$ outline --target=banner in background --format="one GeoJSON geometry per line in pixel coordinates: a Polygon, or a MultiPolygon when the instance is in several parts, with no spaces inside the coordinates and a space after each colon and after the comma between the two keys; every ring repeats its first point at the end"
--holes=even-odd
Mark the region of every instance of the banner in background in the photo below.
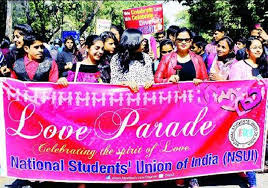
{"type": "Polygon", "coordinates": [[[127,28],[132,28],[139,29],[143,34],[147,34],[156,33],[164,30],[163,11],[162,4],[158,4],[158,5],[145,6],[143,7],[135,8],[124,10],[123,11],[123,15],[126,29],[127,28]]]}
{"type": "Polygon", "coordinates": [[[99,35],[103,32],[106,31],[110,31],[111,24],[111,20],[101,19],[97,19],[96,22],[96,34],[99,35]]]}
{"type": "Polygon", "coordinates": [[[139,93],[132,93],[127,87],[102,84],[71,84],[66,88],[61,88],[55,84],[45,83],[25,83],[10,79],[2,81],[3,89],[3,98],[1,124],[1,143],[5,145],[6,152],[1,152],[1,171],[8,176],[29,179],[87,182],[143,182],[165,180],[214,174],[228,173],[251,170],[259,170],[263,168],[264,153],[266,133],[265,121],[267,92],[267,81],[236,81],[203,83],[197,86],[190,82],[175,84],[159,84],[145,91],[141,86],[139,93]]]}
{"type": "Polygon", "coordinates": [[[65,38],[69,36],[72,36],[73,37],[75,41],[79,41],[80,37],[80,35],[78,31],[62,31],[62,40],[64,43],[65,38]]]}

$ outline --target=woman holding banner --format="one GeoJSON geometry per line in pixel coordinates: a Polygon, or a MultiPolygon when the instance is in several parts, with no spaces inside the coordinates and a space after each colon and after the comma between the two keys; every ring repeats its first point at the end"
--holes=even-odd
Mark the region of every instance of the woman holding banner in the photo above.
{"type": "Polygon", "coordinates": [[[246,50],[247,58],[244,59],[237,62],[233,64],[230,70],[229,79],[230,80],[244,80],[260,78],[267,78],[268,76],[268,65],[267,58],[265,55],[264,51],[263,44],[258,38],[251,37],[247,40],[246,45],[246,50]]]}
{"type": "MultiPolygon", "coordinates": [[[[114,55],[111,61],[111,84],[118,84],[122,85],[127,86],[134,92],[138,92],[139,88],[139,85],[144,85],[144,88],[147,89],[151,87],[154,82],[153,81],[152,61],[149,55],[143,52],[143,44],[142,46],[143,39],[142,32],[136,29],[126,29],[122,35],[119,45],[118,54],[114,55]]],[[[131,188],[133,184],[125,184],[123,188],[131,188]]],[[[147,186],[147,182],[142,185],[147,186]]]]}
{"type": "MultiPolygon", "coordinates": [[[[250,37],[247,41],[246,44],[246,51],[247,57],[242,60],[239,61],[232,64],[230,69],[228,73],[228,80],[245,80],[256,79],[267,78],[268,76],[268,63],[264,53],[263,46],[262,42],[259,39],[250,37]]],[[[245,177],[247,180],[250,188],[256,188],[256,176],[255,172],[251,171],[252,172],[240,173],[240,177],[245,177]]],[[[226,80],[227,76],[226,78],[220,77],[216,80],[226,80]]],[[[218,51],[219,46],[218,44],[217,51],[218,51]]],[[[225,36],[223,39],[224,40],[225,36]]],[[[220,40],[219,43],[220,45],[220,40]]]]}
{"type": "MultiPolygon", "coordinates": [[[[191,31],[186,28],[180,28],[176,35],[176,42],[177,50],[176,52],[172,52],[162,58],[159,65],[154,78],[156,83],[160,83],[171,82],[175,83],[179,81],[193,81],[196,85],[200,83],[204,80],[208,79],[206,68],[204,63],[202,57],[190,51],[190,48],[192,44],[192,35],[191,31]]],[[[197,178],[194,178],[189,181],[191,187],[195,188],[199,187],[197,178]]],[[[176,180],[176,184],[179,188],[184,186],[184,180],[176,180]]]]}
{"type": "MultiPolygon", "coordinates": [[[[78,62],[72,66],[72,69],[67,72],[67,77],[62,77],[58,80],[58,84],[65,87],[68,85],[68,82],[81,82],[98,83],[102,82],[102,75],[99,67],[101,63],[101,59],[104,53],[104,43],[101,37],[100,37],[96,35],[91,35],[86,38],[87,54],[87,58],[82,61],[83,62],[78,62]]],[[[80,183],[82,184],[75,185],[77,184],[71,184],[72,186],[76,186],[76,188],[87,188],[86,184],[80,183]]]]}
{"type": "Polygon", "coordinates": [[[204,63],[202,57],[190,51],[190,49],[192,42],[192,36],[191,31],[186,28],[181,28],[176,35],[176,40],[177,52],[172,52],[162,58],[159,65],[154,78],[156,83],[172,82],[185,81],[192,81],[196,84],[200,83],[204,80],[208,79],[207,71],[204,63]],[[182,68],[179,72],[174,68],[179,64],[182,68]]]}
{"type": "Polygon", "coordinates": [[[127,86],[133,91],[137,93],[139,89],[138,85],[144,85],[145,89],[150,88],[154,82],[153,83],[152,61],[148,54],[142,52],[142,47],[141,42],[142,44],[143,39],[141,31],[134,29],[128,29],[124,31],[119,44],[118,54],[114,55],[110,63],[111,69],[111,84],[118,84],[127,86]]]}
{"type": "Polygon", "coordinates": [[[98,67],[100,63],[101,57],[103,56],[104,50],[104,44],[102,40],[99,36],[95,35],[91,35],[87,37],[86,42],[88,53],[88,57],[81,62],[78,62],[72,66],[72,69],[67,72],[67,77],[62,77],[58,80],[58,84],[63,85],[61,86],[66,86],[68,85],[68,81],[71,82],[83,82],[98,83],[102,82],[101,78],[102,76],[100,72],[98,67]]]}
{"type": "Polygon", "coordinates": [[[210,77],[210,80],[217,81],[229,79],[228,78],[229,73],[231,65],[236,62],[238,61],[235,59],[235,55],[233,49],[234,45],[233,41],[230,37],[226,36],[225,36],[217,42],[217,44],[216,48],[217,54],[210,54],[210,55],[208,59],[208,64],[211,65],[209,77],[210,77]],[[214,58],[211,59],[212,55],[214,58]]]}
{"type": "MultiPolygon", "coordinates": [[[[257,79],[268,78],[268,60],[266,55],[265,54],[264,50],[264,46],[262,42],[259,38],[251,37],[247,40],[246,45],[246,51],[247,57],[233,64],[230,70],[229,79],[230,80],[244,80],[257,79]]],[[[255,172],[251,171],[252,172],[246,172],[246,177],[248,181],[249,185],[250,188],[255,188],[257,187],[256,182],[256,176],[255,172]]]]}

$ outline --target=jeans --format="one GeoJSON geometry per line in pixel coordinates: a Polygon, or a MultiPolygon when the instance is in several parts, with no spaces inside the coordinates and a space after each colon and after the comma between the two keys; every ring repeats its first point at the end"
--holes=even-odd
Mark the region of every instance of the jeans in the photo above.
{"type": "Polygon", "coordinates": [[[257,182],[256,181],[256,173],[253,171],[249,171],[251,172],[246,172],[248,182],[250,186],[256,186],[257,182]]]}

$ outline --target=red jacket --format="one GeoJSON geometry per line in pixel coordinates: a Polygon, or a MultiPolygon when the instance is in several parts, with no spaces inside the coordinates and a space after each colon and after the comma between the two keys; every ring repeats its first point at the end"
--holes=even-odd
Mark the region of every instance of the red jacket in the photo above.
{"type": "MultiPolygon", "coordinates": [[[[177,64],[177,53],[175,52],[173,52],[163,57],[159,65],[154,77],[155,83],[163,83],[168,82],[168,80],[171,76],[176,74],[176,70],[174,68],[177,64]]],[[[206,80],[208,79],[207,71],[204,63],[202,57],[190,51],[189,54],[194,65],[196,73],[196,77],[197,79],[206,80]]]]}

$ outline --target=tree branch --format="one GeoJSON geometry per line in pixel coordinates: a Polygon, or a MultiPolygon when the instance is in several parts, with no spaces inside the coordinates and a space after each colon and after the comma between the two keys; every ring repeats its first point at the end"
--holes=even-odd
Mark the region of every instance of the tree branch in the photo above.
{"type": "Polygon", "coordinates": [[[94,10],[88,17],[85,23],[81,28],[80,31],[80,35],[84,34],[83,33],[88,27],[92,21],[94,17],[100,8],[103,2],[103,0],[99,0],[101,1],[98,1],[98,3],[94,10]]]}
{"type": "Polygon", "coordinates": [[[33,18],[30,16],[29,3],[27,0],[24,0],[25,13],[26,13],[27,24],[30,25],[33,23],[33,18]]]}
{"type": "MultiPolygon", "coordinates": [[[[41,25],[41,32],[42,30],[41,34],[45,39],[46,41],[47,39],[45,33],[47,33],[47,31],[45,27],[46,22],[45,21],[44,16],[40,10],[40,6],[39,8],[38,3],[40,1],[36,0],[33,0],[35,7],[35,9],[40,19],[41,25]]],[[[44,4],[44,1],[43,2],[44,4]]]]}

